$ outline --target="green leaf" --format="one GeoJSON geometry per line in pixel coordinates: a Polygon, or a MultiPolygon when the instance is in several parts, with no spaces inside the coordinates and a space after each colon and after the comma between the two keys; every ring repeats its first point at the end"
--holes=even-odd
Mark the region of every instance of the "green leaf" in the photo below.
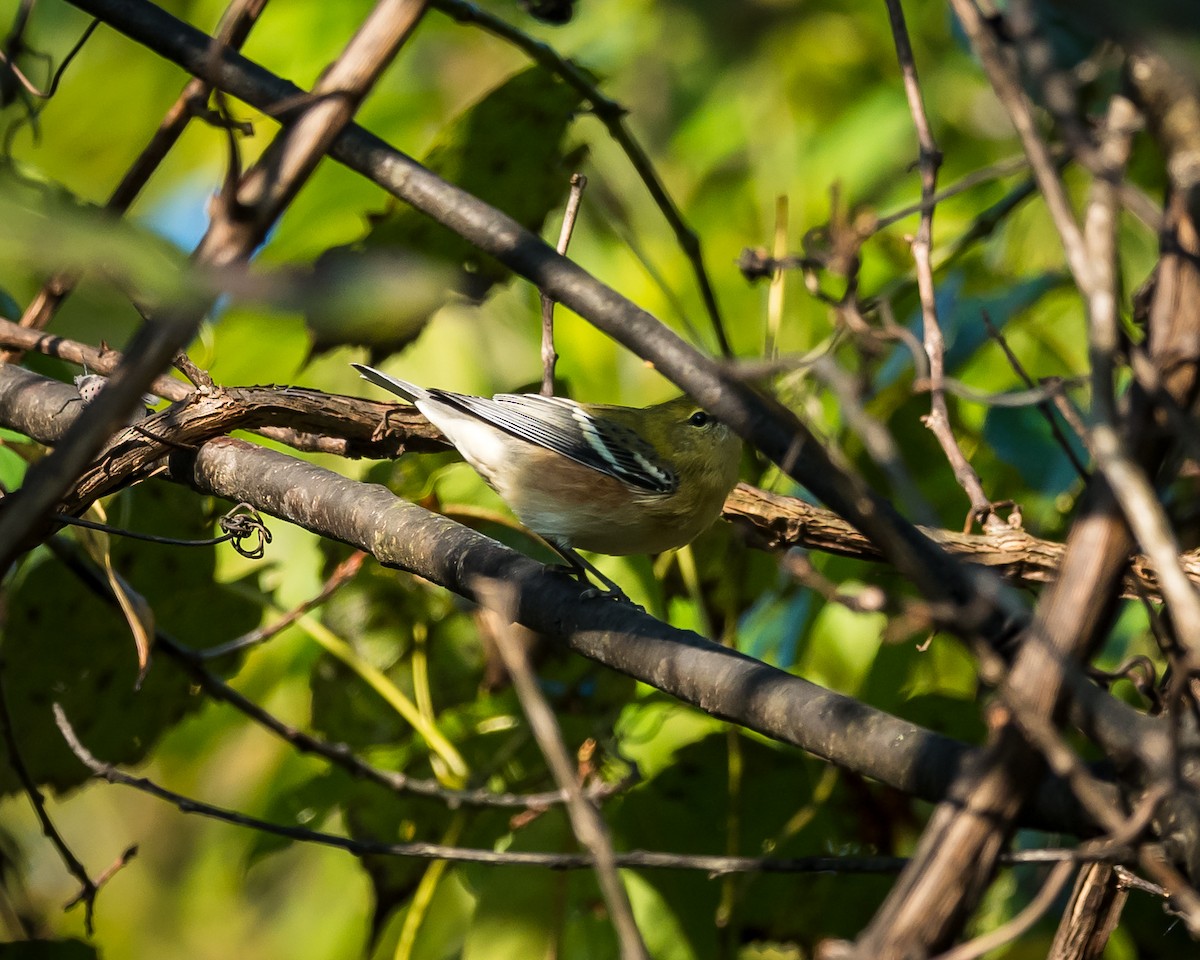
{"type": "MultiPolygon", "coordinates": [[[[483,201],[502,210],[532,232],[540,232],[549,213],[562,203],[569,189],[569,178],[583,160],[584,149],[564,150],[564,138],[583,101],[579,92],[536,65],[512,76],[448,124],[422,162],[430,170],[483,201]]],[[[455,291],[481,301],[494,285],[509,277],[509,270],[483,254],[461,237],[409,206],[393,201],[387,210],[370,218],[370,231],[349,250],[340,247],[321,257],[322,265],[333,257],[345,264],[353,254],[406,251],[421,258],[450,265],[455,274],[442,299],[455,291]]],[[[390,330],[335,329],[326,324],[312,323],[318,349],[349,342],[370,345],[379,353],[389,352],[409,341],[421,327],[420,310],[406,306],[406,322],[390,330]]]]}
{"type": "MultiPolygon", "coordinates": [[[[153,656],[145,682],[137,689],[137,657],[128,627],[116,608],[95,597],[59,560],[46,557],[24,573],[11,592],[8,625],[3,639],[4,681],[14,730],[26,765],[35,781],[61,791],[88,780],[90,774],[68,748],[56,726],[50,705],[59,702],[83,744],[102,761],[119,764],[141,761],[164,731],[205,703],[187,676],[162,656],[153,656]]],[[[112,551],[115,568],[152,605],[158,626],[185,644],[201,648],[232,638],[259,623],[259,608],[214,580],[216,550],[230,547],[187,547],[152,544],[114,538],[112,551]]],[[[122,511],[110,510],[110,522],[144,532],[189,539],[211,536],[212,524],[199,496],[170,484],[158,482],[140,485],[125,496],[122,511]]],[[[0,768],[0,794],[20,788],[10,764],[0,768]]]]}
{"type": "MultiPolygon", "coordinates": [[[[471,867],[463,871],[471,880],[478,898],[473,920],[462,954],[463,960],[519,960],[556,955],[561,941],[561,955],[580,959],[616,957],[616,941],[592,871],[549,871],[541,868],[471,867]]],[[[514,834],[509,851],[576,852],[577,845],[561,807],[550,810],[514,834]]]]}
{"type": "Polygon", "coordinates": [[[132,288],[143,302],[178,302],[204,289],[204,282],[190,270],[188,262],[179,250],[159,236],[78,199],[64,187],[11,164],[0,164],[0,262],[21,264],[35,271],[69,271],[98,270],[132,288]]]}

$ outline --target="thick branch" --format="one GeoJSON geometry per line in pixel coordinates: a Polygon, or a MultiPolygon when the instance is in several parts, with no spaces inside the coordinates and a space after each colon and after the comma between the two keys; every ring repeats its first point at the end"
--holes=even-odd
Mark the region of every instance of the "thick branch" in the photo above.
{"type": "MultiPolygon", "coordinates": [[[[533,630],[560,638],[575,651],[651,685],[687,703],[922,798],[937,800],[970,752],[969,747],[656,620],[627,605],[601,599],[584,600],[578,583],[450,520],[399,499],[379,485],[365,485],[289,456],[223,437],[170,456],[170,476],[205,493],[249,503],[257,509],[372,553],[382,562],[412,572],[472,599],[478,578],[506,581],[515,588],[520,622],[533,630]]],[[[75,412],[74,391],[18,368],[0,367],[0,421],[30,435],[61,433],[75,412]]],[[[1027,822],[1073,834],[1091,829],[1059,780],[1047,779],[1029,809],[1027,822]]],[[[1129,733],[1136,736],[1137,715],[1129,711],[1129,733]]]]}
{"type": "MultiPolygon", "coordinates": [[[[724,505],[724,517],[752,530],[770,548],[802,547],[864,560],[884,559],[868,540],[837,515],[800,499],[773,494],[739,483],[724,505]]],[[[1058,578],[1065,548],[1063,543],[1035,537],[1023,529],[999,526],[987,534],[966,534],[951,530],[921,527],[921,531],[945,549],[963,559],[993,569],[1009,580],[1031,586],[1052,583],[1058,578]]],[[[1157,574],[1148,557],[1140,554],[1130,557],[1121,595],[1129,600],[1144,597],[1157,600],[1160,596],[1157,574]]],[[[1179,561],[1191,582],[1200,588],[1200,551],[1191,551],[1180,556],[1179,561]]]]}
{"type": "MultiPolygon", "coordinates": [[[[1024,605],[995,578],[954,561],[911,526],[859,478],[838,467],[807,428],[790,412],[766,399],[686,343],[656,319],[561,256],[506,215],[449,184],[361,128],[349,126],[332,144],[330,154],[487,252],[655,366],[863,532],[935,605],[947,626],[963,635],[998,644],[1028,618],[1024,605]]],[[[148,3],[131,0],[73,0],[78,6],[187,70],[265,112],[285,121],[292,116],[298,88],[227,49],[220,58],[208,56],[211,39],[148,3]]]]}
{"type": "MultiPolygon", "coordinates": [[[[200,396],[180,380],[163,377],[154,382],[159,395],[183,401],[106,448],[100,461],[83,476],[65,505],[78,506],[119,487],[180,445],[192,445],[237,430],[253,430],[296,448],[358,458],[389,459],[406,452],[434,452],[447,447],[439,432],[412,408],[292,387],[227,387],[200,396]]],[[[801,547],[869,561],[885,559],[869,540],[835,513],[800,499],[774,494],[740,483],[724,505],[724,517],[753,532],[752,543],[775,549],[801,547]]],[[[999,525],[989,534],[970,534],[929,527],[918,528],[945,550],[975,564],[995,570],[1007,580],[1032,586],[1053,582],[1061,564],[1064,544],[1031,536],[1026,530],[999,525]]],[[[79,363],[103,374],[115,369],[122,355],[44,334],[0,319],[0,344],[20,346],[79,363]]],[[[1123,597],[1158,599],[1160,595],[1156,570],[1144,554],[1130,557],[1123,597]]],[[[1200,587],[1200,550],[1182,555],[1179,560],[1191,581],[1200,587]]],[[[59,438],[46,423],[35,438],[50,444],[59,438]]]]}
{"type": "MultiPolygon", "coordinates": [[[[277,137],[256,168],[254,209],[239,208],[249,229],[208,233],[196,256],[201,262],[226,263],[248,257],[323,156],[330,141],[345,127],[358,104],[426,9],[420,0],[382,0],[320,82],[322,92],[330,98],[306,106],[292,118],[292,126],[277,137]]],[[[203,297],[171,306],[139,329],[110,383],[82,413],[52,455],[32,466],[22,487],[9,499],[0,515],[0,576],[29,545],[39,526],[113,432],[129,420],[147,386],[191,340],[212,301],[203,297]]],[[[229,49],[206,37],[200,53],[204,60],[215,60],[214,49],[229,49]]]]}

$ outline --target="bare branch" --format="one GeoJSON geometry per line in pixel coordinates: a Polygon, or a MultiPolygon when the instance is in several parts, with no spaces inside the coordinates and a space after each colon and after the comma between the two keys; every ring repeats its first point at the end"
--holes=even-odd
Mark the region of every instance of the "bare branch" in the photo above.
{"type": "Polygon", "coordinates": [[[929,362],[930,413],[922,419],[938,441],[952,468],[957,481],[967,494],[971,507],[970,519],[978,519],[986,531],[1003,522],[994,513],[978,475],[962,452],[953,433],[944,391],[944,341],[938,316],[932,264],[932,229],[938,173],[942,158],[926,114],[915,62],[900,0],[887,0],[887,8],[909,108],[916,129],[919,147],[918,167],[921,175],[921,199],[919,228],[911,243],[916,272],[923,323],[924,346],[929,362]]]}
{"type": "MultiPolygon", "coordinates": [[[[112,193],[106,205],[108,211],[119,214],[127,211],[155,170],[178,141],[193,116],[196,105],[206,99],[210,88],[204,81],[194,78],[187,83],[147,145],[142,151],[112,193]]],[[[78,282],[78,277],[61,272],[47,280],[25,310],[20,320],[20,325],[31,330],[43,330],[78,282]]],[[[233,0],[223,15],[217,30],[216,43],[240,49],[268,0],[233,0]]],[[[19,362],[23,350],[11,346],[0,352],[0,362],[19,362]]],[[[156,390],[159,395],[170,396],[156,390]]]]}
{"type": "Polygon", "coordinates": [[[551,709],[540,689],[524,648],[513,633],[516,610],[515,598],[505,584],[485,580],[476,587],[485,604],[485,614],[491,622],[491,633],[526,714],[530,727],[555,780],[566,796],[567,811],[574,834],[592,857],[599,884],[618,938],[622,960],[647,958],[648,954],[635,920],[628,896],[617,872],[616,861],[609,832],[597,809],[587,800],[579,783],[559,727],[551,709]]]}
{"type": "MultiPolygon", "coordinates": [[[[269,822],[174,793],[143,777],[133,777],[96,758],[80,740],[59,704],[53,705],[56,722],[70,749],[95,776],[109,783],[127,786],[175,805],[183,813],[190,813],[296,840],[331,846],[360,855],[372,854],[490,865],[536,866],[554,870],[594,869],[594,859],[588,854],[565,854],[522,851],[494,851],[427,843],[384,843],[358,840],[269,822]]],[[[898,857],[819,857],[784,859],[711,855],[687,855],[645,851],[631,851],[613,855],[618,868],[698,870],[714,875],[743,872],[784,873],[893,873],[906,862],[898,857]]],[[[1030,851],[1007,858],[1005,863],[1058,862],[1091,862],[1087,854],[1067,849],[1030,851]]]]}
{"type": "MultiPolygon", "coordinates": [[[[541,357],[543,366],[542,395],[551,397],[554,393],[555,366],[558,358],[554,342],[554,300],[541,292],[542,339],[541,346],[541,357]]],[[[575,172],[570,178],[570,191],[564,212],[559,239],[555,250],[561,255],[565,255],[573,232],[584,190],[587,184],[587,177],[575,172]]]]}
{"type": "MultiPolygon", "coordinates": [[[[640,308],[597,281],[577,265],[561,257],[509,217],[453,187],[365,131],[350,126],[332,143],[331,156],[360,172],[484,250],[647,360],[784,469],[869,537],[931,600],[948,629],[1000,646],[1027,617],[1027,610],[1015,595],[981,571],[964,568],[932,545],[862,480],[835,465],[811,432],[793,415],[736,380],[640,308]]],[[[175,62],[273,116],[289,119],[295,87],[228,50],[215,66],[202,55],[209,38],[142,0],[74,0],[75,4],[175,62]]]]}

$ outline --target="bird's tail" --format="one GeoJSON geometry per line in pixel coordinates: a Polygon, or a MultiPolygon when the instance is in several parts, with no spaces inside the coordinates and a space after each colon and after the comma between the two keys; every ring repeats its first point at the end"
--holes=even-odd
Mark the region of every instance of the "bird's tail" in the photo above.
{"type": "Polygon", "coordinates": [[[351,364],[359,372],[362,378],[376,385],[413,403],[428,397],[428,391],[421,387],[389,375],[369,366],[358,363],[351,364]]]}

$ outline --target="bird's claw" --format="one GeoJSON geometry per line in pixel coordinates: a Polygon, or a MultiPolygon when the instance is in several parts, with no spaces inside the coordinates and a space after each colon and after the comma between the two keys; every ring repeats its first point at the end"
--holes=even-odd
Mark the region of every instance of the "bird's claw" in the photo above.
{"type": "Polygon", "coordinates": [[[646,612],[644,607],[632,601],[620,587],[611,581],[603,586],[597,586],[590,583],[587,578],[589,574],[587,570],[568,563],[552,565],[551,569],[555,570],[586,586],[581,595],[582,600],[604,599],[627,603],[634,608],[642,612],[646,612]]]}
{"type": "Polygon", "coordinates": [[[596,599],[606,599],[618,602],[624,602],[640,612],[647,612],[643,606],[633,601],[622,590],[603,587],[598,587],[593,585],[586,588],[581,594],[581,598],[585,600],[596,599]]]}

